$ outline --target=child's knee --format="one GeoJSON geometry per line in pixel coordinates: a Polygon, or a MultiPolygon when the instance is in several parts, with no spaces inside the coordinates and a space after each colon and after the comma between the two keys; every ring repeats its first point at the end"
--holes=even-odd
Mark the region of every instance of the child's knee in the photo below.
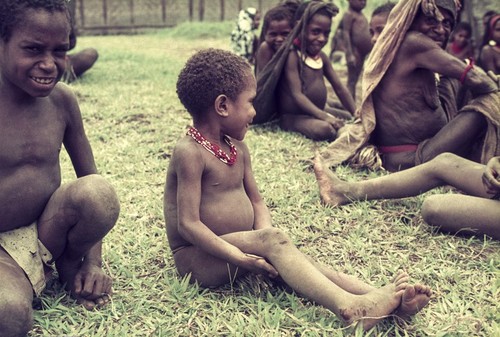
{"type": "Polygon", "coordinates": [[[101,176],[95,174],[93,175],[89,175],[78,179],[75,191],[75,199],[79,205],[83,206],[81,211],[89,213],[98,220],[98,222],[105,226],[110,226],[109,229],[113,227],[118,217],[120,209],[119,201],[116,192],[109,182],[101,176]]]}
{"type": "Polygon", "coordinates": [[[26,336],[33,326],[33,312],[31,302],[21,296],[17,296],[18,294],[10,292],[1,292],[0,305],[0,336],[26,336]]]}
{"type": "Polygon", "coordinates": [[[267,228],[260,231],[260,237],[261,241],[265,244],[268,244],[272,246],[281,246],[286,245],[291,243],[291,241],[289,237],[285,232],[278,228],[267,228]]]}

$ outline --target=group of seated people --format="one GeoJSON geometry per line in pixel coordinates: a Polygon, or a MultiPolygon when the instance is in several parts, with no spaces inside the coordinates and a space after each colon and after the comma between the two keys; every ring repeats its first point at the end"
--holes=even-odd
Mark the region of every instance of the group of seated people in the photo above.
{"type": "MultiPolygon", "coordinates": [[[[411,283],[406,272],[397,273],[387,285],[379,288],[320,263],[302,253],[283,230],[272,226],[270,213],[260,194],[251,167],[251,154],[243,141],[250,124],[277,119],[283,129],[302,133],[311,139],[332,141],[315,156],[314,168],[322,201],[334,207],[354,200],[410,196],[447,183],[471,195],[439,195],[426,200],[423,211],[425,220],[454,232],[467,230],[499,239],[500,195],[499,95],[497,74],[458,59],[444,50],[456,20],[457,6],[454,0],[408,0],[397,3],[387,16],[386,28],[372,24],[374,45],[365,65],[361,103],[358,107],[324,52],[337,7],[330,2],[286,0],[282,6],[266,14],[264,39],[254,60],[247,60],[229,51],[214,49],[200,50],[189,59],[179,75],[176,88],[179,99],[191,116],[193,125],[176,144],[169,160],[163,205],[168,241],[178,273],[207,288],[230,283],[249,272],[279,278],[301,295],[329,309],[344,322],[368,330],[390,314],[407,320],[428,305],[432,292],[429,286],[411,283]],[[380,162],[387,170],[400,172],[364,182],[350,184],[341,181],[328,169],[341,163],[363,166],[380,162]],[[325,77],[340,100],[340,107],[328,101],[325,77]],[[345,115],[357,118],[346,123],[345,115]],[[254,70],[249,61],[257,63],[254,70]]],[[[115,225],[121,209],[118,196],[112,185],[98,173],[76,96],[69,86],[59,83],[68,65],[66,52],[74,45],[70,40],[71,24],[67,0],[0,2],[0,186],[0,336],[25,336],[33,326],[32,299],[40,294],[55,271],[67,290],[89,310],[109,303],[113,279],[102,270],[102,240],[115,225]],[[62,184],[59,156],[64,146],[78,179],[62,184]]],[[[252,11],[253,21],[259,17],[252,11]]]]}

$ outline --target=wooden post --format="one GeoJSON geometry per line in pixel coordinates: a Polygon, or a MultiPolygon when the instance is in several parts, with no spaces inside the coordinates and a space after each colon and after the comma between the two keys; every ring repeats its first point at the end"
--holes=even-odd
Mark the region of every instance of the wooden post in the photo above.
{"type": "Polygon", "coordinates": [[[242,2],[244,1],[240,0],[238,2],[238,13],[242,10],[243,6],[242,2]]]}
{"type": "Polygon", "coordinates": [[[204,21],[205,2],[204,0],[199,0],[199,21],[202,22],[204,21]]]}
{"type": "Polygon", "coordinates": [[[224,21],[225,15],[225,0],[220,0],[220,20],[221,22],[224,21]]]}
{"type": "Polygon", "coordinates": [[[161,0],[161,6],[162,16],[162,20],[163,24],[167,25],[166,24],[167,17],[166,14],[166,0],[161,0]]]}
{"type": "Polygon", "coordinates": [[[84,1],[79,1],[80,20],[80,24],[82,28],[85,27],[85,18],[84,1]]]}
{"type": "Polygon", "coordinates": [[[102,4],[103,6],[103,17],[104,25],[107,26],[107,21],[108,23],[107,16],[107,0],[103,0],[102,4]]]}
{"type": "Polygon", "coordinates": [[[193,1],[195,0],[189,0],[189,20],[192,21],[193,21],[193,8],[194,6],[193,1]]]}
{"type": "Polygon", "coordinates": [[[129,4],[130,18],[130,22],[133,27],[135,23],[134,12],[134,0],[129,0],[129,4]]]}

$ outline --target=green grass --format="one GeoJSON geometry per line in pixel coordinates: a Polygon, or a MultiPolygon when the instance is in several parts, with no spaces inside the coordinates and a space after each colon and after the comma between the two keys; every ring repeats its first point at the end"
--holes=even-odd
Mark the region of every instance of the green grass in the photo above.
{"type": "MultiPolygon", "coordinates": [[[[165,30],[147,35],[86,37],[79,38],[78,48],[93,46],[99,50],[100,57],[94,68],[72,86],[78,97],[87,131],[100,172],[115,186],[120,198],[122,210],[116,226],[104,240],[104,268],[115,279],[112,303],[101,310],[89,311],[78,305],[62,291],[57,283],[49,287],[41,298],[41,310],[36,310],[34,336],[348,336],[351,332],[343,328],[341,322],[330,312],[260,277],[250,276],[219,289],[208,291],[189,284],[177,276],[166,240],[162,207],[165,173],[174,144],[191,122],[175,95],[176,76],[187,58],[196,50],[207,47],[228,48],[228,35],[197,39],[165,30]]],[[[424,196],[400,200],[361,202],[339,208],[329,208],[321,205],[310,160],[315,150],[326,144],[313,142],[299,135],[280,131],[275,125],[253,128],[247,134],[246,141],[252,153],[254,172],[262,193],[272,213],[274,225],[287,231],[301,250],[325,264],[378,286],[387,283],[398,269],[406,269],[415,281],[430,285],[435,293],[429,306],[406,325],[397,325],[389,318],[369,333],[352,333],[358,336],[494,336],[500,334],[499,305],[499,243],[482,237],[467,238],[441,234],[423,222],[419,212],[424,196]]],[[[339,167],[336,172],[344,179],[355,180],[378,176],[380,172],[355,171],[347,167],[339,167]]],[[[75,179],[67,156],[63,155],[63,180],[75,179]]],[[[231,29],[218,27],[216,31],[231,29]]]]}

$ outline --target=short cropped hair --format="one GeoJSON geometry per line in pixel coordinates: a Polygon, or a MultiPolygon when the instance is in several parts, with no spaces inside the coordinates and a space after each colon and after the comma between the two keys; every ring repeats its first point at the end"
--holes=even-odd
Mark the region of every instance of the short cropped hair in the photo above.
{"type": "Polygon", "coordinates": [[[454,29],[454,33],[456,33],[463,30],[464,31],[470,36],[472,35],[472,27],[469,23],[465,22],[458,22],[454,29]]]}
{"type": "Polygon", "coordinates": [[[12,34],[13,29],[20,23],[23,18],[24,12],[28,9],[44,9],[50,12],[59,11],[67,12],[68,20],[70,20],[70,15],[68,7],[68,0],[0,0],[0,37],[4,42],[8,42],[12,34]]]}
{"type": "Polygon", "coordinates": [[[188,111],[194,118],[200,116],[206,112],[208,108],[214,104],[216,98],[220,95],[225,95],[231,99],[236,100],[239,94],[244,91],[248,82],[248,77],[253,75],[251,66],[246,59],[231,52],[219,49],[210,48],[199,51],[190,57],[180,73],[177,81],[176,90],[178,96],[181,102],[188,111]]]}

